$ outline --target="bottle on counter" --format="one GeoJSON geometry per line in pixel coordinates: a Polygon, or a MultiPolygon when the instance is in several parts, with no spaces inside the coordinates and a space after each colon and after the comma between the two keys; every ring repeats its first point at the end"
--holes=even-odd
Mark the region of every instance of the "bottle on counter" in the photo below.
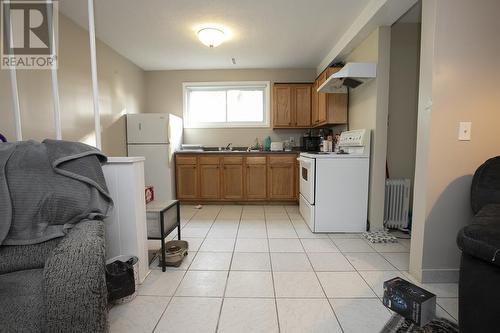
{"type": "Polygon", "coordinates": [[[266,151],[270,151],[271,145],[271,143],[272,141],[270,136],[269,136],[265,138],[264,143],[264,150],[266,151]]]}

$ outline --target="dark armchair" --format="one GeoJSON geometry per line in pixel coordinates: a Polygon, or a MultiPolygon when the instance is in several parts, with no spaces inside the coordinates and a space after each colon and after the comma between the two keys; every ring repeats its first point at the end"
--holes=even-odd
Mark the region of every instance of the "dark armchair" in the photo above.
{"type": "Polygon", "coordinates": [[[500,194],[500,156],[488,160],[478,168],[474,175],[471,187],[471,203],[474,214],[471,224],[463,228],[458,234],[457,241],[458,245],[462,251],[459,286],[459,324],[461,333],[469,333],[496,332],[500,326],[500,194]]]}

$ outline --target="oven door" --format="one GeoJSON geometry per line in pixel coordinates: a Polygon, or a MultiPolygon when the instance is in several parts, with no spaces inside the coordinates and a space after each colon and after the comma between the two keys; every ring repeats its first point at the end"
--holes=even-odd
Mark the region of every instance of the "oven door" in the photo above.
{"type": "Polygon", "coordinates": [[[300,165],[299,175],[300,179],[300,194],[310,203],[308,204],[314,205],[315,201],[315,159],[301,156],[298,158],[300,165]]]}

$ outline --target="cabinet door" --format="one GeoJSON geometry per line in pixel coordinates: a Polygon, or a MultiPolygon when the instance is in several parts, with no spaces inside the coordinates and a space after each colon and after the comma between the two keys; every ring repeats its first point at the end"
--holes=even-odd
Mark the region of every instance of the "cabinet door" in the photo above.
{"type": "Polygon", "coordinates": [[[176,164],[176,181],[177,195],[177,199],[181,200],[188,199],[197,199],[198,195],[198,169],[196,164],[176,164]]]}
{"type": "Polygon", "coordinates": [[[348,95],[344,93],[336,93],[332,94],[328,94],[327,104],[328,116],[328,124],[346,124],[348,120],[347,117],[348,99],[348,95]]]}
{"type": "Polygon", "coordinates": [[[311,85],[305,85],[303,86],[298,86],[294,87],[295,109],[295,125],[298,127],[309,127],[311,124],[311,85]]]}
{"type": "Polygon", "coordinates": [[[271,200],[295,200],[295,163],[296,155],[291,155],[289,156],[271,156],[269,161],[268,172],[268,193],[271,200]]]}
{"type": "Polygon", "coordinates": [[[288,85],[283,85],[275,84],[273,88],[273,127],[288,127],[292,125],[292,88],[288,85]]]}
{"type": "Polygon", "coordinates": [[[244,177],[243,170],[243,157],[223,157],[222,182],[222,198],[229,200],[239,200],[243,199],[244,195],[243,184],[244,177]]]}
{"type": "Polygon", "coordinates": [[[267,172],[266,157],[247,157],[246,161],[245,188],[245,193],[246,199],[251,200],[265,200],[267,197],[267,172]]]}
{"type": "Polygon", "coordinates": [[[318,80],[316,80],[313,84],[312,88],[311,99],[311,109],[312,107],[311,114],[311,123],[313,126],[319,123],[318,102],[318,94],[317,90],[319,86],[318,85],[318,80]]]}
{"type": "Polygon", "coordinates": [[[205,199],[219,199],[220,195],[220,169],[219,165],[215,164],[200,164],[199,168],[200,172],[200,198],[205,199]]]}
{"type": "MultiPolygon", "coordinates": [[[[326,122],[327,118],[327,94],[325,93],[318,93],[318,121],[319,123],[326,122]]],[[[326,77],[327,73],[323,72],[318,79],[318,87],[322,85],[326,80],[326,77]]]]}

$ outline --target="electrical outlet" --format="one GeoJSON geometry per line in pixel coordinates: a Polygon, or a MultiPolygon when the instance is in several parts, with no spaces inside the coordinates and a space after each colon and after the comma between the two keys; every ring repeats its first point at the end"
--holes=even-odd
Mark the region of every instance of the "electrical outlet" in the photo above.
{"type": "Polygon", "coordinates": [[[289,137],[289,142],[292,144],[296,143],[295,142],[295,137],[289,137]]]}
{"type": "Polygon", "coordinates": [[[471,139],[471,127],[472,123],[470,122],[460,122],[459,125],[458,141],[470,141],[471,139]]]}

